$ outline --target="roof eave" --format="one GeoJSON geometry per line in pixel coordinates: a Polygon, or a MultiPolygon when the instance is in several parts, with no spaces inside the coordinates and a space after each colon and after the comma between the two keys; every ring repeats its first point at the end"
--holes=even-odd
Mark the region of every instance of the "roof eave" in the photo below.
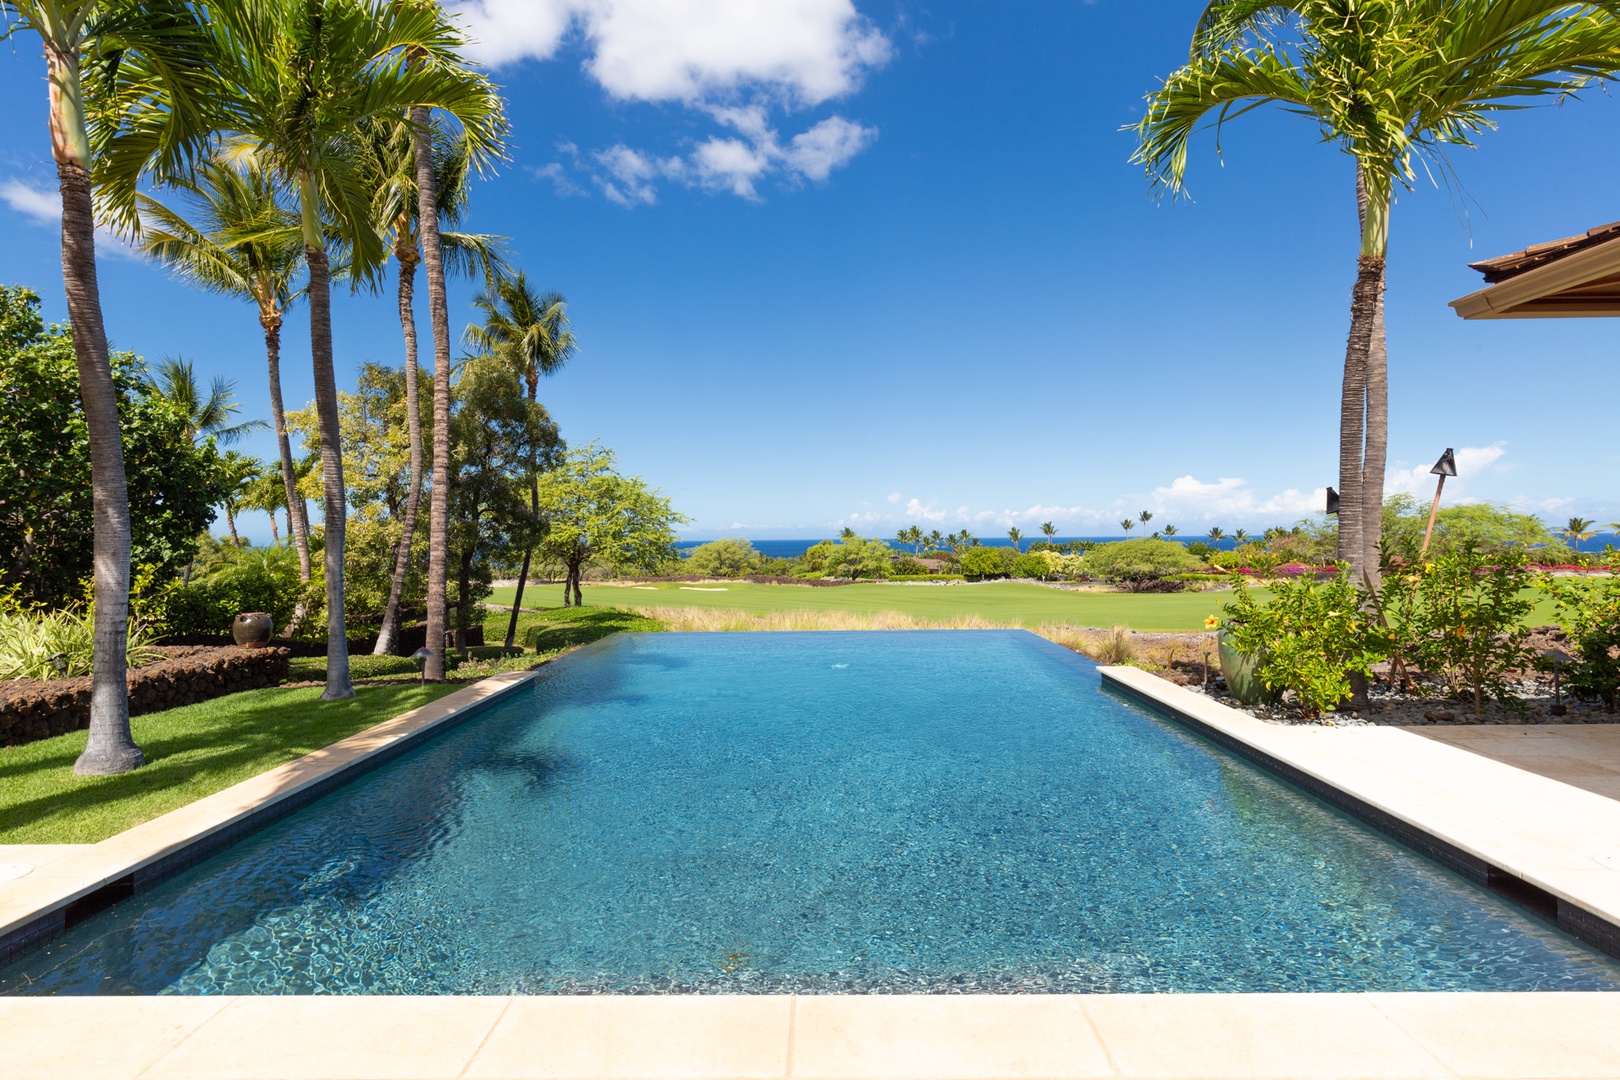
{"type": "Polygon", "coordinates": [[[1449,303],[1461,318],[1471,320],[1510,318],[1620,316],[1620,307],[1597,304],[1562,304],[1553,298],[1559,293],[1594,280],[1620,273],[1620,236],[1548,263],[1449,303]],[[1536,305],[1523,311],[1526,305],[1536,305]]]}

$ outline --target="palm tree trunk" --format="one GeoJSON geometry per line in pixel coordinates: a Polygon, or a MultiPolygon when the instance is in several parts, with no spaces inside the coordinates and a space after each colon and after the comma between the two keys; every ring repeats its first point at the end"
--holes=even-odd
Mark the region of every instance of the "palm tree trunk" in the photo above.
{"type": "Polygon", "coordinates": [[[296,474],[285,417],[279,366],[281,316],[275,315],[260,315],[265,337],[272,417],[277,440],[281,471],[287,500],[288,528],[299,558],[301,582],[311,581],[312,568],[308,537],[308,524],[303,501],[298,495],[296,474]]]}
{"type": "Polygon", "coordinates": [[[307,245],[305,250],[309,271],[309,296],[314,384],[322,460],[324,525],[323,544],[328,622],[326,680],[321,700],[341,700],[356,696],[350,677],[346,630],[344,559],[346,532],[346,502],[341,455],[341,440],[334,369],[330,308],[330,286],[327,256],[323,249],[307,245]]]}
{"type": "Polygon", "coordinates": [[[1374,322],[1365,371],[1367,402],[1364,463],[1361,495],[1362,509],[1362,540],[1365,552],[1364,565],[1370,582],[1376,587],[1381,580],[1382,512],[1388,441],[1388,373],[1385,328],[1385,266],[1379,261],[1374,322]]]}
{"type": "Polygon", "coordinates": [[[426,106],[414,106],[410,109],[419,201],[418,222],[428,285],[431,327],[434,349],[433,455],[434,481],[430,502],[429,557],[426,641],[430,654],[425,663],[424,680],[443,682],[446,674],[445,646],[449,528],[448,509],[450,458],[449,432],[450,414],[450,340],[443,260],[436,204],[436,188],[428,126],[431,112],[426,106]]]}
{"type": "MultiPolygon", "coordinates": [[[[516,630],[527,578],[530,569],[534,544],[532,540],[525,547],[524,555],[504,642],[506,648],[514,647],[516,630]]],[[[530,469],[531,491],[531,527],[535,526],[539,518],[536,465],[531,453],[530,469]]],[[[537,375],[528,380],[529,401],[532,406],[537,400],[538,381],[537,375]]]]}
{"type": "Polygon", "coordinates": [[[242,546],[234,520],[234,512],[232,506],[228,502],[222,505],[227,518],[228,530],[232,540],[233,547],[239,550],[242,546]]]}
{"type": "Polygon", "coordinates": [[[399,257],[398,306],[404,340],[407,421],[410,461],[409,487],[403,515],[403,526],[387,603],[374,652],[375,656],[392,653],[397,637],[398,615],[406,575],[408,571],[422,487],[423,452],[419,399],[418,347],[413,305],[415,263],[414,252],[399,257]]]}
{"type": "Polygon", "coordinates": [[[130,577],[131,525],[117,404],[99,298],[88,142],[84,126],[77,57],[46,47],[49,71],[50,123],[62,204],[61,243],[64,287],[89,441],[92,487],[94,612],[91,707],[87,745],[73,766],[76,775],[107,775],[125,772],[144,764],[144,755],[133,741],[129,720],[127,677],[128,596],[130,577]]]}

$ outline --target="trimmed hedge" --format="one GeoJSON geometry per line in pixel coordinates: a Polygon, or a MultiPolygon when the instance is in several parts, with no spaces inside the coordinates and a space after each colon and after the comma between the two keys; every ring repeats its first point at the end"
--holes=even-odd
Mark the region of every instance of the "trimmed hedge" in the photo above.
{"type": "MultiPolygon", "coordinates": [[[[127,678],[131,715],[141,715],[204,701],[236,692],[277,685],[288,675],[289,651],[275,646],[251,649],[232,647],[158,647],[163,659],[131,670],[127,678]]],[[[0,746],[21,744],[88,727],[92,679],[88,676],[50,680],[8,680],[0,683],[0,746]]]]}

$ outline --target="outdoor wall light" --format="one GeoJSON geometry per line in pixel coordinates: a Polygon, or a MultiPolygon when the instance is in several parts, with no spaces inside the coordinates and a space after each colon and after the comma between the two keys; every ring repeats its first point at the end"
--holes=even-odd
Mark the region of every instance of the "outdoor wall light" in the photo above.
{"type": "Polygon", "coordinates": [[[1326,490],[1326,514],[1330,516],[1335,516],[1339,514],[1340,510],[1340,495],[1333,487],[1329,486],[1326,490]]]}
{"type": "Polygon", "coordinates": [[[1419,556],[1425,554],[1429,546],[1436,520],[1444,483],[1447,477],[1458,476],[1453,448],[1447,448],[1430,472],[1438,477],[1436,492],[1419,556]]]}

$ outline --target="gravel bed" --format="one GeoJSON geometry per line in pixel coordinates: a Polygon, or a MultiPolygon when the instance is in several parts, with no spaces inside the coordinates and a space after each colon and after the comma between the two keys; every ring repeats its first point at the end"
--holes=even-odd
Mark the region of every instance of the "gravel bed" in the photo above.
{"type": "Polygon", "coordinates": [[[1427,697],[1403,693],[1380,681],[1369,688],[1370,708],[1361,712],[1330,713],[1316,719],[1308,719],[1288,707],[1287,700],[1275,706],[1246,706],[1228,692],[1224,679],[1216,677],[1207,687],[1194,683],[1187,688],[1266,721],[1279,724],[1330,726],[1437,726],[1583,724],[1620,724],[1620,714],[1607,712],[1601,703],[1582,703],[1566,696],[1564,716],[1554,716],[1551,711],[1555,701],[1551,680],[1525,679],[1515,685],[1522,700],[1522,710],[1487,699],[1483,714],[1475,716],[1472,700],[1462,701],[1446,697],[1442,687],[1431,687],[1427,697]]]}

